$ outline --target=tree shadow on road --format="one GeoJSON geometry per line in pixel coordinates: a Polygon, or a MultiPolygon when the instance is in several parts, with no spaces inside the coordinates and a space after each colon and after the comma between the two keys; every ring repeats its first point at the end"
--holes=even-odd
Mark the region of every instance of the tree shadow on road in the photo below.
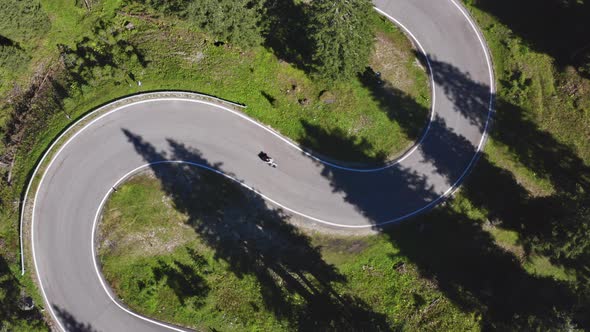
{"type": "Polygon", "coordinates": [[[65,331],[72,332],[99,332],[91,326],[89,323],[84,323],[79,321],[66,310],[56,305],[53,305],[53,309],[62,325],[65,331]]]}
{"type": "Polygon", "coordinates": [[[255,276],[260,284],[260,292],[267,310],[273,313],[280,320],[286,321],[296,330],[390,330],[390,324],[384,315],[373,311],[361,299],[337,291],[335,287],[347,284],[345,277],[322,259],[319,248],[312,245],[309,238],[287,222],[288,216],[283,210],[267,206],[261,197],[241,187],[236,183],[207,169],[223,170],[223,164],[208,161],[198,150],[168,139],[169,151],[158,151],[147,141],[127,130],[123,131],[136,150],[148,163],[166,160],[181,160],[193,162],[202,166],[198,167],[179,164],[153,164],[151,169],[160,181],[164,190],[172,199],[175,209],[189,217],[188,223],[192,226],[204,243],[215,251],[215,258],[226,262],[237,277],[255,276]]]}
{"type": "MultiPolygon", "coordinates": [[[[552,196],[536,197],[508,170],[497,165],[485,154],[480,157],[477,166],[463,186],[457,199],[395,227],[378,227],[406,257],[417,266],[423,276],[436,281],[440,290],[463,310],[482,313],[481,327],[495,329],[549,329],[567,326],[572,321],[582,327],[590,324],[584,314],[589,309],[585,284],[531,274],[523,268],[523,264],[533,252],[545,254],[558,266],[567,266],[581,280],[588,280],[589,262],[587,249],[572,263],[551,251],[557,228],[561,238],[554,247],[568,246],[566,235],[585,233],[590,222],[571,222],[588,191],[588,168],[572,149],[561,143],[524,116],[525,111],[503,101],[499,101],[498,119],[491,135],[495,142],[506,146],[513,159],[552,183],[556,191],[552,196]],[[497,241],[490,233],[490,227],[518,232],[519,243],[526,249],[523,257],[497,241]],[[570,225],[570,229],[564,231],[564,225],[570,225]]],[[[376,224],[385,220],[387,213],[408,202],[411,212],[437,199],[441,192],[470,173],[466,166],[473,164],[478,142],[473,142],[436,115],[427,135],[416,153],[419,173],[397,165],[379,173],[358,175],[322,164],[322,175],[330,180],[333,190],[340,193],[365,216],[376,224]],[[434,185],[432,178],[445,183],[442,188],[434,185]]],[[[489,104],[489,88],[452,66],[433,60],[434,78],[452,103],[458,121],[483,130],[489,104]]],[[[342,140],[341,146],[357,147],[340,135],[329,137],[332,133],[323,132],[327,141],[342,140]]],[[[313,128],[309,135],[317,138],[319,128],[313,128]]],[[[361,147],[358,152],[363,153],[368,147],[361,147]]]]}

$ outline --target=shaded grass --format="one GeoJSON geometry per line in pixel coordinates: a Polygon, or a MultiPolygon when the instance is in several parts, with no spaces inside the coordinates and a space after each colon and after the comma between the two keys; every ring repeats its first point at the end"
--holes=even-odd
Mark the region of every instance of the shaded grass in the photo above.
{"type": "MultiPolygon", "coordinates": [[[[491,5],[486,1],[469,3],[468,7],[481,28],[492,53],[498,87],[498,98],[504,101],[495,105],[502,122],[496,123],[494,131],[505,137],[493,137],[485,149],[492,161],[508,169],[533,192],[541,195],[549,193],[553,190],[552,185],[547,179],[547,170],[541,171],[535,170],[534,163],[557,163],[556,157],[547,152],[548,156],[530,155],[531,160],[527,162],[525,152],[534,142],[513,132],[518,123],[514,118],[519,117],[534,124],[537,130],[546,134],[573,151],[587,165],[590,159],[590,81],[581,77],[572,67],[556,67],[554,58],[537,50],[496,18],[480,8],[491,5]]],[[[529,22],[524,20],[518,23],[521,28],[532,28],[537,21],[529,22]]],[[[500,0],[497,7],[502,7],[504,2],[500,0]]]]}
{"type": "MultiPolygon", "coordinates": [[[[94,38],[92,31],[99,21],[108,22],[113,29],[121,29],[130,21],[137,28],[125,32],[125,38],[142,50],[147,60],[147,67],[124,68],[134,75],[121,84],[107,76],[99,77],[88,85],[80,85],[77,81],[66,87],[68,97],[63,100],[63,109],[53,111],[40,131],[27,133],[15,157],[11,185],[2,187],[3,210],[0,219],[0,230],[3,240],[0,255],[7,257],[12,271],[17,271],[18,251],[18,208],[28,176],[49,144],[74,119],[82,117],[86,112],[117,98],[142,91],[172,89],[199,91],[248,104],[248,114],[270,125],[299,142],[306,133],[299,119],[307,119],[322,126],[336,128],[374,142],[375,149],[366,153],[374,155],[379,151],[393,154],[406,147],[412,137],[401,135],[387,136],[399,132],[399,126],[383,115],[380,107],[358,81],[343,83],[335,87],[322,86],[309,80],[303,72],[288,63],[281,61],[266,48],[261,47],[246,51],[224,47],[215,47],[208,43],[202,44],[208,37],[191,29],[187,23],[168,17],[160,17],[151,13],[144,17],[127,15],[121,0],[107,0],[96,2],[92,11],[74,5],[72,1],[41,1],[42,7],[51,19],[51,27],[43,36],[29,40],[21,46],[33,56],[27,67],[13,73],[15,78],[11,83],[0,86],[1,107],[0,122],[5,123],[10,111],[6,98],[15,84],[26,88],[31,77],[43,67],[57,62],[59,57],[58,43],[72,47],[85,37],[94,38]],[[336,103],[328,104],[319,101],[320,92],[329,89],[336,97],[336,103]],[[276,101],[272,106],[260,91],[268,93],[276,101]],[[142,86],[137,86],[137,80],[141,80],[142,86]]],[[[384,33],[407,54],[413,53],[402,32],[382,21],[374,26],[384,33]]],[[[424,97],[427,104],[428,90],[425,72],[413,71],[408,74],[415,83],[408,91],[424,97]]],[[[30,275],[18,279],[34,296],[38,305],[42,304],[30,275]]],[[[137,14],[138,7],[132,7],[127,14],[137,14]]],[[[343,159],[359,157],[343,153],[343,159]]]]}
{"type": "MultiPolygon", "coordinates": [[[[510,181],[501,180],[505,194],[497,195],[490,192],[486,200],[497,200],[498,204],[486,207],[490,214],[506,224],[499,225],[493,235],[504,246],[524,245],[525,249],[531,250],[530,242],[548,241],[556,235],[542,234],[548,231],[552,219],[568,218],[563,208],[569,203],[562,197],[569,195],[587,196],[589,191],[590,138],[590,81],[570,65],[577,60],[567,54],[580,45],[572,41],[580,37],[571,33],[568,26],[584,27],[588,20],[582,21],[588,6],[581,3],[568,5],[541,1],[538,5],[540,13],[530,20],[515,20],[527,6],[527,1],[515,5],[504,1],[484,1],[467,1],[467,6],[483,31],[493,56],[497,85],[497,115],[486,150],[486,163],[484,173],[493,168],[498,176],[480,175],[489,179],[479,183],[498,183],[499,178],[511,176],[510,181]],[[543,17],[563,17],[571,15],[571,21],[557,20],[557,25],[545,26],[543,17]],[[503,201],[512,211],[499,212],[503,201]],[[521,203],[514,204],[514,198],[521,203]]],[[[524,266],[530,272],[540,275],[550,275],[559,280],[574,280],[575,276],[557,261],[550,262],[547,257],[532,255],[525,259],[524,266]]]]}
{"type": "MultiPolygon", "coordinates": [[[[396,250],[381,249],[391,254],[390,259],[401,257],[415,267],[416,275],[433,283],[449,302],[476,321],[476,328],[507,330],[545,330],[573,328],[575,324],[586,328],[588,321],[584,293],[577,293],[575,274],[584,275],[587,262],[574,266],[539,255],[533,248],[536,243],[552,240],[551,224],[569,217],[564,194],[583,193],[588,190],[588,110],[587,81],[572,72],[557,70],[549,56],[532,51],[507,29],[492,18],[474,10],[474,14],[483,27],[494,56],[499,84],[497,108],[498,112],[488,148],[459,194],[446,206],[414,219],[414,223],[386,230],[387,246],[396,250]]],[[[458,79],[445,92],[457,99],[466,88],[481,88],[452,67],[436,63],[458,79]]],[[[345,193],[348,201],[364,211],[371,207],[363,198],[348,191],[344,179],[332,178],[334,189],[345,193]]],[[[321,131],[327,136],[362,154],[372,147],[344,138],[341,131],[321,131]]],[[[371,304],[384,302],[397,295],[391,292],[384,296],[368,286],[358,294],[372,294],[364,301],[371,304]]],[[[340,267],[346,260],[346,251],[336,244],[336,250],[324,257],[340,267]]],[[[442,127],[435,134],[460,144],[463,139],[442,127]]],[[[436,164],[442,176],[453,177],[452,170],[436,164]]],[[[475,98],[467,100],[454,99],[458,104],[486,102],[475,98]]],[[[364,261],[365,271],[384,271],[364,261]]],[[[411,299],[415,303],[427,303],[426,296],[421,295],[411,299]]],[[[425,151],[427,157],[436,162],[436,151],[425,151]]],[[[400,300],[388,307],[404,308],[400,300]]],[[[348,278],[347,287],[354,283],[348,278]]],[[[482,119],[473,119],[477,124],[482,119]]]]}
{"type": "MultiPolygon", "coordinates": [[[[121,298],[135,310],[168,321],[195,328],[204,328],[248,330],[296,330],[302,328],[301,322],[294,325],[289,319],[280,319],[267,309],[261,294],[265,281],[257,278],[252,273],[238,274],[232,270],[231,263],[218,257],[215,248],[207,244],[206,235],[185,228],[178,223],[189,223],[189,216],[180,214],[169,205],[159,180],[151,176],[141,175],[133,178],[121,187],[107,203],[100,227],[101,245],[99,252],[104,275],[121,298]],[[175,269],[181,264],[187,265],[186,278],[198,278],[208,291],[191,297],[190,287],[181,287],[181,296],[175,294],[175,287],[165,280],[161,280],[153,270],[163,264],[175,269]],[[185,243],[176,242],[170,251],[147,255],[138,253],[134,246],[155,234],[156,238],[168,232],[178,232],[189,235],[185,243]],[[191,253],[200,256],[198,260],[191,259],[191,253]],[[182,302],[181,297],[191,298],[182,302]]],[[[374,311],[384,314],[390,328],[396,327],[405,330],[477,330],[478,319],[475,313],[463,313],[440,293],[433,281],[420,278],[417,269],[398,248],[384,236],[341,237],[316,233],[306,234],[313,246],[320,248],[323,259],[341,273],[345,281],[334,285],[334,291],[342,297],[354,297],[364,302],[374,311]]],[[[301,251],[298,243],[283,239],[281,246],[287,251],[301,251]]],[[[298,302],[307,300],[296,295],[289,295],[295,313],[298,302]]],[[[249,242],[248,233],[237,229],[233,232],[249,242]]],[[[168,243],[163,236],[159,241],[168,243]]],[[[243,220],[248,224],[256,220],[243,220]]],[[[216,175],[204,174],[205,178],[216,175]]]]}

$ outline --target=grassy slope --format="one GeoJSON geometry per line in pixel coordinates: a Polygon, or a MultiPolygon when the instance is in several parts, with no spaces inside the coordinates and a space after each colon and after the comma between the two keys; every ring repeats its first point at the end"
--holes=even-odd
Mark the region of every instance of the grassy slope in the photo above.
{"type": "MultiPolygon", "coordinates": [[[[213,328],[223,330],[290,330],[295,328],[293,320],[276,318],[265,306],[261,293],[262,281],[253,274],[239,274],[234,271],[231,263],[217,257],[215,250],[206,244],[207,240],[190,226],[189,217],[174,210],[174,201],[162,191],[159,180],[149,176],[138,176],[122,186],[107,204],[100,230],[102,244],[99,252],[104,274],[123,301],[139,312],[194,328],[213,328]],[[184,277],[179,279],[176,274],[166,274],[159,272],[165,265],[183,273],[184,277]],[[185,280],[192,277],[191,285],[200,284],[200,292],[185,285],[178,288],[185,280]],[[189,253],[192,248],[203,259],[195,260],[189,253]]],[[[310,234],[310,240],[314,247],[320,247],[323,260],[343,275],[347,281],[333,284],[335,291],[343,297],[352,297],[367,304],[372,311],[385,315],[389,326],[413,330],[474,330],[477,325],[477,317],[470,313],[463,313],[440,292],[432,281],[420,278],[416,267],[385,237],[340,237],[310,234]]],[[[294,313],[304,298],[290,294],[294,313]]],[[[283,247],[294,245],[288,241],[281,241],[283,247]]]]}
{"type": "MultiPolygon", "coordinates": [[[[579,160],[581,164],[590,165],[590,85],[590,81],[579,76],[573,68],[558,69],[554,64],[554,59],[547,55],[534,51],[519,37],[495,18],[468,1],[467,6],[484,33],[493,58],[497,84],[496,110],[498,114],[485,150],[485,158],[495,169],[508,171],[514,178],[513,186],[503,190],[525,190],[530,197],[547,197],[559,189],[560,184],[556,183],[557,173],[561,172],[564,178],[578,175],[568,173],[573,166],[568,166],[569,159],[579,160]],[[550,167],[538,166],[547,163],[555,165],[550,167]],[[569,90],[573,86],[575,91],[569,90]]],[[[568,274],[542,257],[532,256],[526,258],[524,265],[528,271],[542,275],[551,275],[560,279],[569,279],[568,274]]],[[[520,255],[522,251],[519,231],[504,229],[499,229],[492,230],[492,234],[501,245],[513,248],[516,255],[520,255]]],[[[494,177],[490,175],[490,181],[494,181],[494,177]]]]}
{"type": "MultiPolygon", "coordinates": [[[[499,24],[497,20],[474,7],[469,7],[478,22],[482,27],[494,56],[497,77],[500,82],[498,91],[500,98],[510,100],[523,107],[527,117],[541,129],[572,148],[575,154],[587,161],[589,153],[587,136],[589,127],[587,81],[582,80],[570,71],[565,74],[556,70],[548,56],[531,51],[503,25],[499,24]],[[521,69],[530,80],[525,84],[513,79],[511,73],[515,67],[521,69]],[[572,95],[563,89],[564,84],[573,83],[583,88],[572,95]]],[[[486,149],[487,159],[500,169],[507,169],[521,185],[534,195],[548,195],[554,191],[553,185],[544,172],[539,172],[522,161],[522,156],[514,152],[506,142],[492,137],[486,149]]],[[[82,19],[83,11],[74,9],[65,1],[44,1],[43,5],[58,21],[50,32],[51,38],[40,42],[45,46],[38,49],[39,53],[45,55],[53,54],[52,48],[53,40],[69,43],[82,34],[68,29],[73,23],[81,27],[88,23],[89,19],[82,19]]],[[[24,182],[25,170],[29,169],[47,143],[68,122],[64,117],[58,117],[46,133],[40,137],[39,148],[18,164],[16,187],[20,187],[24,182]]],[[[77,115],[115,96],[106,84],[105,89],[87,93],[83,98],[67,101],[69,110],[75,110],[72,114],[77,115]]],[[[494,227],[489,230],[500,247],[506,248],[519,258],[522,251],[519,231],[494,227]]],[[[548,265],[545,259],[527,258],[523,265],[530,271],[541,274],[549,274],[557,278],[567,279],[568,275],[561,269],[548,265]]],[[[16,248],[16,213],[4,210],[2,238],[6,240],[6,248],[16,248]]],[[[464,215],[478,214],[486,216],[486,211],[473,206],[463,210],[464,215]]],[[[117,87],[122,94],[137,91],[136,87],[122,89],[117,87]]],[[[498,132],[503,130],[500,124],[496,124],[494,131],[498,132]]],[[[111,9],[117,1],[106,2],[111,9]]],[[[106,16],[113,15],[105,9],[106,16]]]]}
{"type": "MultiPolygon", "coordinates": [[[[70,97],[64,100],[64,111],[53,115],[42,131],[26,137],[16,158],[11,187],[2,188],[2,195],[6,203],[18,200],[24,187],[27,176],[50,142],[71,122],[65,115],[70,114],[74,120],[92,109],[111,100],[137,92],[160,89],[177,89],[204,92],[247,104],[249,114],[272,126],[295,139],[300,139],[307,134],[300,120],[305,120],[315,128],[343,133],[367,140],[370,144],[363,146],[363,155],[373,156],[383,150],[385,155],[404,149],[412,139],[400,127],[385,114],[366,88],[357,81],[342,84],[332,89],[337,101],[329,105],[318,101],[319,93],[326,88],[309,80],[303,72],[279,60],[265,49],[259,48],[243,53],[238,50],[200,45],[205,36],[192,30],[181,22],[170,18],[144,19],[114,16],[122,2],[118,0],[102,0],[91,13],[65,0],[42,1],[42,6],[51,19],[51,28],[44,36],[32,39],[21,46],[33,56],[28,67],[10,77],[12,82],[26,87],[31,76],[42,66],[53,63],[58,57],[57,43],[72,46],[84,37],[92,37],[91,30],[98,18],[111,22],[118,27],[127,21],[133,22],[137,28],[128,34],[130,39],[139,44],[149,62],[147,68],[132,68],[144,85],[140,88],[133,82],[115,86],[108,77],[82,89],[69,91],[70,97]],[[260,94],[264,91],[276,98],[274,107],[260,94]],[[302,110],[297,101],[307,97],[311,102],[302,110]],[[204,56],[202,61],[195,61],[194,56],[201,51],[204,56]],[[298,86],[296,92],[285,93],[294,83],[298,86]]],[[[402,47],[391,51],[402,53],[409,76],[399,89],[418,101],[413,110],[418,116],[416,127],[426,118],[429,100],[426,74],[413,62],[408,42],[400,31],[388,23],[376,18],[373,24],[390,40],[402,47]]],[[[8,259],[9,275],[18,275],[18,212],[17,205],[2,209],[0,232],[2,239],[2,255],[8,259]]],[[[31,279],[27,275],[18,281],[30,289],[38,304],[42,302],[35,292],[31,279]]],[[[362,155],[341,151],[333,154],[337,157],[354,159],[362,155]]],[[[4,102],[0,111],[0,122],[4,123],[10,111],[4,102]]],[[[0,89],[0,96],[5,96],[13,86],[4,83],[0,89]]],[[[374,60],[372,64],[378,72],[382,63],[374,60]]]]}
{"type": "MultiPolygon", "coordinates": [[[[518,36],[492,16],[472,5],[467,6],[484,33],[493,58],[497,84],[497,111],[503,113],[514,112],[508,103],[523,109],[524,120],[534,123],[540,133],[546,132],[558,142],[570,147],[573,153],[588,164],[590,160],[590,120],[590,82],[580,77],[572,67],[559,70],[554,64],[554,59],[547,55],[534,51],[518,36]],[[574,92],[568,90],[568,86],[578,87],[574,92]]],[[[492,131],[492,138],[485,150],[492,161],[510,170],[532,193],[547,194],[553,190],[552,185],[546,177],[549,174],[537,174],[518,160],[523,159],[509,143],[526,145],[531,142],[507,142],[495,138],[492,131]]],[[[493,130],[502,131],[512,130],[500,122],[493,130]]]]}
{"type": "MultiPolygon", "coordinates": [[[[392,300],[398,293],[387,293],[380,288],[384,284],[356,282],[368,270],[387,271],[396,256],[403,257],[417,276],[434,279],[437,287],[447,298],[443,309],[459,303],[467,315],[473,315],[471,321],[461,314],[459,320],[465,324],[483,319],[497,328],[521,326],[511,319],[509,325],[495,315],[507,309],[509,316],[521,311],[526,312],[545,300],[542,295],[554,294],[548,303],[556,303],[560,293],[552,293],[575,279],[574,274],[539,255],[526,253],[525,244],[530,234],[513,222],[532,223],[545,217],[524,209],[527,205],[551,196],[555,192],[563,189],[555,178],[556,173],[563,172],[567,178],[576,165],[560,162],[559,157],[587,164],[590,158],[589,134],[590,126],[590,104],[589,83],[570,68],[557,69],[552,58],[531,49],[506,26],[493,17],[474,6],[467,5],[482,28],[493,55],[498,86],[497,107],[498,115],[484,156],[462,190],[450,204],[416,220],[418,232],[410,226],[395,230],[382,237],[360,241],[364,249],[351,255],[347,251],[354,239],[342,240],[314,238],[314,243],[324,245],[323,257],[349,276],[349,287],[355,288],[374,305],[390,301],[388,308],[400,308],[406,303],[420,302],[418,297],[411,300],[402,297],[392,300]],[[524,211],[495,211],[503,205],[524,211]],[[555,168],[542,166],[546,161],[553,163],[555,168]],[[488,202],[482,203],[481,198],[490,201],[498,200],[498,205],[488,202]],[[380,256],[381,251],[392,253],[389,257],[380,256]],[[522,282],[518,289],[507,290],[522,282]],[[474,191],[481,192],[479,197],[474,191]]],[[[550,305],[542,304],[542,310],[550,310],[540,317],[551,320],[550,305]]],[[[399,294],[407,293],[413,286],[404,284],[399,294]]],[[[402,285],[401,276],[397,274],[393,283],[402,285]]],[[[435,318],[426,321],[438,323],[448,321],[435,318]]],[[[405,312],[400,317],[416,317],[405,312]]]]}

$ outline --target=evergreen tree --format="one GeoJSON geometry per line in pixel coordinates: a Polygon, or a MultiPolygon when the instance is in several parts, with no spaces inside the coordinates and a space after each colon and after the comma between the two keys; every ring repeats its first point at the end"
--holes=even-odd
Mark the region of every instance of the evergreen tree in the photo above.
{"type": "Polygon", "coordinates": [[[363,71],[366,67],[371,53],[374,40],[374,35],[369,23],[369,16],[372,10],[372,6],[370,0],[313,0],[310,10],[309,36],[312,43],[312,69],[319,77],[330,80],[348,79],[363,71]]]}
{"type": "Polygon", "coordinates": [[[192,21],[219,41],[227,42],[241,47],[245,47],[257,45],[262,42],[262,35],[264,30],[263,15],[264,11],[263,0],[201,0],[194,1],[188,6],[187,13],[187,18],[192,21]]]}

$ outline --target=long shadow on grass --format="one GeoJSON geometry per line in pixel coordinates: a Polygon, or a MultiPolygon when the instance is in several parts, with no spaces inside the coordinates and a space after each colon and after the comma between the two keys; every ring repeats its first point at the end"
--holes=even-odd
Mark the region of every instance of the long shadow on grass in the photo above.
{"type": "MultiPolygon", "coordinates": [[[[433,280],[448,298],[466,312],[478,312],[482,314],[482,327],[494,329],[519,329],[539,328],[544,329],[561,326],[566,322],[566,316],[573,316],[577,324],[585,324],[583,315],[584,309],[577,301],[584,300],[573,293],[574,285],[547,277],[533,276],[523,269],[521,257],[500,247],[484,228],[484,220],[471,215],[481,213],[487,218],[506,218],[506,223],[494,226],[518,230],[524,239],[534,235],[529,231],[516,226],[520,220],[530,223],[546,221],[551,208],[528,198],[527,191],[517,183],[512,174],[492,164],[484,157],[479,161],[478,168],[462,189],[466,199],[459,203],[436,209],[409,222],[395,227],[381,229],[406,258],[415,264],[423,277],[433,280]]],[[[417,190],[415,184],[395,183],[394,178],[400,175],[394,168],[375,176],[368,186],[376,191],[361,192],[348,174],[326,167],[324,174],[331,180],[334,190],[345,194],[346,200],[361,210],[368,217],[374,217],[378,205],[393,210],[399,204],[405,204],[403,198],[418,193],[426,193],[432,199],[435,195],[429,189],[428,180],[415,174],[417,179],[421,179],[417,190]],[[393,183],[409,188],[386,188],[393,183]],[[387,194],[393,192],[403,192],[399,196],[387,194]]],[[[452,142],[464,141],[450,130],[438,136],[452,142]]],[[[431,159],[436,150],[425,149],[425,156],[431,159]]],[[[447,172],[446,167],[437,166],[436,171],[447,172]]]]}
{"type": "Polygon", "coordinates": [[[390,120],[398,123],[402,131],[406,134],[409,139],[417,140],[426,127],[428,119],[429,109],[417,103],[413,97],[394,87],[390,82],[384,81],[376,74],[372,68],[367,67],[363,73],[359,75],[359,80],[364,87],[369,90],[373,99],[377,101],[381,109],[386,113],[390,120]]]}
{"type": "Polygon", "coordinates": [[[558,141],[549,133],[540,129],[527,112],[517,106],[505,101],[500,100],[496,103],[498,110],[495,121],[497,129],[491,132],[493,139],[504,144],[515,157],[517,161],[536,173],[539,177],[548,179],[558,192],[574,192],[580,190],[590,191],[590,167],[575,152],[572,148],[558,141]]]}
{"type": "Polygon", "coordinates": [[[305,137],[299,140],[300,145],[305,149],[312,153],[315,151],[329,151],[331,157],[337,160],[364,160],[378,166],[384,163],[387,159],[387,153],[384,151],[373,152],[373,145],[365,138],[360,138],[354,135],[350,135],[338,128],[327,130],[319,125],[315,125],[305,120],[301,120],[302,126],[305,131],[305,137]]]}
{"type": "MultiPolygon", "coordinates": [[[[345,277],[322,259],[319,249],[311,244],[309,239],[286,221],[288,216],[281,210],[268,207],[260,197],[219,175],[193,166],[167,164],[163,165],[152,165],[152,169],[167,194],[171,197],[176,209],[189,216],[189,222],[204,243],[215,251],[215,258],[226,262],[233,273],[240,278],[249,275],[255,276],[260,284],[260,291],[266,310],[273,312],[278,319],[288,322],[295,328],[301,330],[388,330],[390,327],[384,315],[372,312],[366,303],[354,296],[337,292],[335,287],[346,285],[345,277]]],[[[223,165],[206,160],[198,150],[170,140],[170,152],[157,151],[152,145],[125,129],[125,134],[136,150],[147,162],[166,160],[185,160],[213,169],[222,169],[223,165]]]]}
{"type": "MultiPolygon", "coordinates": [[[[452,180],[460,176],[464,167],[459,166],[467,164],[475,152],[477,144],[475,140],[486,125],[490,103],[490,89],[488,85],[473,80],[470,76],[453,65],[431,58],[432,74],[437,88],[443,91],[451,105],[440,99],[437,104],[439,108],[450,106],[457,114],[454,126],[470,126],[471,142],[467,138],[454,134],[455,129],[438,116],[434,117],[422,148],[427,149],[425,158],[436,164],[437,172],[452,180]]],[[[422,137],[428,125],[430,109],[416,102],[415,98],[396,88],[391,83],[382,81],[369,66],[358,78],[390,120],[397,123],[405,136],[416,141],[422,137]]],[[[305,138],[299,141],[303,146],[316,151],[330,151],[330,155],[339,160],[365,160],[372,165],[380,165],[387,161],[388,151],[373,151],[374,147],[366,140],[349,134],[337,129],[329,130],[307,122],[302,123],[305,133],[305,138]]],[[[417,58],[422,59],[422,54],[415,53],[417,58]]]]}
{"type": "Polygon", "coordinates": [[[473,2],[473,6],[494,16],[501,22],[506,25],[516,34],[522,38],[534,50],[551,55],[560,66],[569,65],[579,66],[590,61],[590,40],[587,35],[590,30],[590,2],[570,0],[561,1],[547,0],[522,0],[518,1],[502,0],[479,0],[473,2]],[[534,14],[530,15],[532,10],[534,14]]]}
{"type": "Polygon", "coordinates": [[[190,248],[185,248],[190,259],[190,264],[176,260],[170,262],[160,259],[158,261],[158,266],[151,269],[154,276],[158,281],[165,280],[168,286],[172,289],[183,307],[189,299],[193,306],[199,306],[203,304],[203,300],[207,295],[210,289],[201,275],[202,270],[206,267],[206,260],[194,250],[190,248]]]}
{"type": "MultiPolygon", "coordinates": [[[[490,88],[487,84],[475,81],[470,77],[469,73],[465,73],[453,65],[436,59],[430,56],[431,75],[437,88],[442,90],[452,105],[448,105],[444,100],[439,99],[437,105],[440,108],[451,106],[463,119],[481,131],[485,125],[487,118],[490,100],[490,88]]],[[[371,68],[367,68],[364,73],[359,76],[361,83],[370,91],[373,98],[377,101],[391,120],[399,123],[400,127],[409,138],[418,139],[422,133],[425,126],[425,114],[429,114],[429,109],[417,103],[413,97],[393,87],[391,83],[381,81],[371,68]]],[[[427,67],[422,54],[415,52],[416,58],[422,61],[423,65],[427,67]]]]}
{"type": "MultiPolygon", "coordinates": [[[[588,312],[587,299],[578,290],[588,286],[529,274],[522,266],[521,257],[499,246],[484,228],[485,220],[491,220],[498,227],[517,231],[521,242],[529,255],[537,247],[549,254],[546,244],[555,241],[555,224],[571,226],[570,232],[562,231],[561,245],[567,247],[567,234],[582,232],[590,225],[565,221],[577,212],[572,210],[584,203],[572,204],[567,193],[584,197],[587,192],[588,168],[570,148],[560,143],[549,134],[538,129],[535,124],[523,115],[527,112],[499,101],[499,120],[491,136],[497,141],[505,144],[521,163],[552,182],[559,193],[549,197],[534,197],[515,179],[513,174],[496,165],[483,156],[471,178],[463,186],[460,200],[421,216],[409,223],[383,230],[395,245],[416,265],[423,276],[435,280],[446,296],[464,310],[482,312],[482,326],[494,329],[546,329],[566,325],[569,316],[582,327],[589,323],[584,314],[588,312]]],[[[382,172],[356,175],[325,165],[322,174],[330,180],[334,191],[343,193],[347,201],[376,223],[382,221],[381,214],[396,210],[401,203],[413,208],[415,203],[411,198],[417,194],[424,196],[423,205],[441,194],[436,183],[442,181],[447,186],[460,178],[476,152],[477,141],[469,140],[447,124],[445,120],[436,116],[427,135],[419,149],[406,162],[414,163],[416,172],[407,169],[399,173],[403,166],[398,165],[382,172]],[[415,184],[394,180],[398,176],[413,172],[414,179],[420,179],[418,191],[415,184]],[[379,214],[377,204],[383,207],[379,214]]],[[[485,124],[489,100],[483,96],[487,88],[452,66],[434,61],[435,81],[440,84],[456,112],[453,119],[481,130],[485,124]]],[[[360,154],[368,150],[338,133],[322,132],[326,138],[317,143],[339,141],[341,146],[356,150],[360,154]]],[[[574,268],[581,279],[588,280],[588,257],[587,253],[579,255],[574,268]]],[[[388,97],[379,97],[387,93],[388,87],[374,87],[376,99],[388,103],[388,97]]],[[[557,265],[565,265],[565,261],[557,255],[550,256],[557,265]]],[[[571,242],[572,247],[584,250],[584,244],[571,242]]],[[[311,137],[317,137],[317,127],[309,131],[311,137]]]]}
{"type": "Polygon", "coordinates": [[[484,231],[479,220],[470,218],[468,210],[463,211],[455,207],[446,207],[434,210],[410,223],[406,223],[387,230],[386,235],[400,250],[401,254],[418,267],[420,275],[434,282],[446,297],[466,312],[476,312],[482,315],[481,327],[485,329],[498,330],[529,330],[534,328],[544,330],[562,323],[560,313],[570,311],[573,299],[572,292],[566,283],[556,281],[549,277],[532,276],[523,269],[516,256],[497,245],[488,232],[484,231]]]}

